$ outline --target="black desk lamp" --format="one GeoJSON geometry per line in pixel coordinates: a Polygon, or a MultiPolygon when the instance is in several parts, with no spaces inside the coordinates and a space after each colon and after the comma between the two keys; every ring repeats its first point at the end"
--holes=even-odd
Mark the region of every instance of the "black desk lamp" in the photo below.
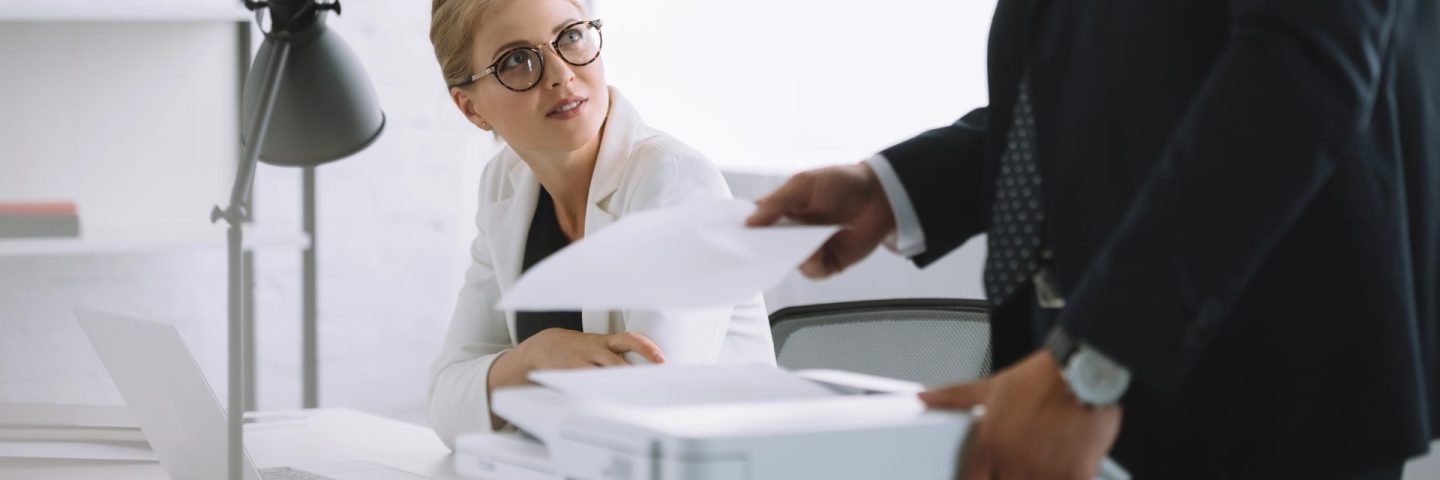
{"type": "Polygon", "coordinates": [[[325,26],[326,11],[341,12],[339,1],[295,0],[244,1],[246,8],[256,13],[258,24],[267,9],[272,22],[245,81],[242,102],[242,152],[227,209],[214,208],[211,222],[223,220],[228,224],[228,410],[227,467],[229,480],[242,480],[243,417],[245,344],[243,321],[242,223],[247,220],[250,196],[256,162],[304,168],[305,226],[312,239],[305,255],[306,407],[315,407],[315,311],[314,166],[347,157],[369,146],[383,130],[385,119],[362,65],[345,43],[325,26]]]}

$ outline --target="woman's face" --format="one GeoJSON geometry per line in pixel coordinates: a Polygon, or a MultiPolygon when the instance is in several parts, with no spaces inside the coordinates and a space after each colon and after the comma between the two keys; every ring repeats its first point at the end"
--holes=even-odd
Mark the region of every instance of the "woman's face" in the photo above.
{"type": "MultiPolygon", "coordinates": [[[[567,0],[501,0],[487,10],[472,45],[471,60],[477,73],[495,63],[497,67],[517,65],[524,54],[513,49],[544,44],[540,49],[543,60],[543,70],[536,85],[527,91],[514,91],[502,84],[495,74],[484,76],[468,87],[452,88],[452,96],[469,119],[482,129],[494,130],[517,150],[566,152],[580,149],[598,138],[608,110],[609,102],[602,60],[598,58],[585,66],[576,66],[566,62],[549,44],[556,41],[564,28],[580,21],[588,20],[576,6],[567,0]]],[[[567,38],[559,39],[562,46],[578,37],[567,30],[567,38]]],[[[525,88],[520,82],[510,81],[512,87],[525,88]]]]}

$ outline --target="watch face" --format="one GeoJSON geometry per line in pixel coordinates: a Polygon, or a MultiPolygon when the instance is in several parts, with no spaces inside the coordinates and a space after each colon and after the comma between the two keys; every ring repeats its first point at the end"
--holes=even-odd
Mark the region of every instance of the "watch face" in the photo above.
{"type": "Polygon", "coordinates": [[[1092,349],[1082,348],[1073,355],[1066,369],[1066,378],[1074,393],[1085,405],[1108,406],[1118,402],[1128,386],[1130,374],[1127,370],[1092,349]]]}

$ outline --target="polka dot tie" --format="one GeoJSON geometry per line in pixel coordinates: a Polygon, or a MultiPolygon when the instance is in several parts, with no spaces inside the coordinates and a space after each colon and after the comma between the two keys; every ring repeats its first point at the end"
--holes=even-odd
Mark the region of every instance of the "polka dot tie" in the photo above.
{"type": "Polygon", "coordinates": [[[993,307],[1001,305],[1038,270],[1044,214],[1040,206],[1041,177],[1035,161],[1035,124],[1028,93],[1028,81],[1021,81],[1019,95],[1013,111],[1013,122],[1007,136],[1007,144],[1000,158],[1000,171],[995,181],[990,224],[988,231],[988,252],[984,273],[984,281],[989,301],[993,307]]]}

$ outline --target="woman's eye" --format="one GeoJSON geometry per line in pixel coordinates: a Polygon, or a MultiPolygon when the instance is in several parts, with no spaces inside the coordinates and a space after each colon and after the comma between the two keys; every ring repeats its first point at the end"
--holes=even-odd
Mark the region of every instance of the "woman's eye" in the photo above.
{"type": "Polygon", "coordinates": [[[506,55],[502,62],[501,67],[503,69],[516,67],[524,65],[528,63],[528,56],[522,51],[515,51],[506,55]]]}
{"type": "Polygon", "coordinates": [[[584,39],[584,33],[577,29],[570,29],[562,32],[560,39],[560,44],[571,44],[578,43],[584,39]]]}

